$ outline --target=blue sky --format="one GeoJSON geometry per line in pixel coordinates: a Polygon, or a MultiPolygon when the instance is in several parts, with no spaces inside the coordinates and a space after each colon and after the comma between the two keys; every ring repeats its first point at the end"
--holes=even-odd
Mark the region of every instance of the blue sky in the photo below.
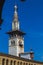
{"type": "MultiPolygon", "coordinates": [[[[30,48],[32,48],[34,52],[35,55],[33,56],[35,56],[34,59],[37,60],[43,61],[43,0],[27,0],[24,2],[20,2],[20,0],[16,0],[16,2],[18,6],[18,14],[19,18],[20,26],[21,31],[24,31],[26,34],[24,37],[25,44],[24,42],[25,45],[24,50],[25,48],[25,52],[29,52],[30,50],[30,48]]],[[[5,3],[3,9],[2,16],[3,22],[2,27],[1,25],[2,30],[0,30],[0,52],[7,53],[8,53],[8,42],[9,36],[5,33],[9,31],[10,31],[12,27],[11,26],[13,20],[14,10],[15,0],[5,0],[5,3]]]]}

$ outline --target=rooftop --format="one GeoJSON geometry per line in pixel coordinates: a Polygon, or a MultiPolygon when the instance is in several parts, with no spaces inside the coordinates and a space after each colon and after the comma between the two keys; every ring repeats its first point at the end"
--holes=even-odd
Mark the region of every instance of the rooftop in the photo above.
{"type": "Polygon", "coordinates": [[[43,64],[43,62],[32,60],[27,59],[15,56],[7,54],[1,53],[0,52],[0,56],[10,57],[11,58],[21,60],[29,62],[29,61],[32,62],[39,63],[43,64]]]}

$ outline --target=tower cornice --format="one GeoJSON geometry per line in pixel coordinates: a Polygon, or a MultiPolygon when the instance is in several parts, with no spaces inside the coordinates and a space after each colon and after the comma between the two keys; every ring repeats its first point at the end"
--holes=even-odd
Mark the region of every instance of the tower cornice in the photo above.
{"type": "Polygon", "coordinates": [[[10,35],[15,35],[16,34],[22,36],[20,35],[25,35],[26,33],[19,31],[21,30],[18,30],[14,31],[10,31],[6,33],[10,35]]]}

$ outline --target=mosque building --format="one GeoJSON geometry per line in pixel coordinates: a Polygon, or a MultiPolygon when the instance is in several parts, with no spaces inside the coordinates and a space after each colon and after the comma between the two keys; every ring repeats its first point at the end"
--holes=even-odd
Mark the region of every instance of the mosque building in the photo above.
{"type": "Polygon", "coordinates": [[[15,11],[14,12],[14,18],[12,24],[12,31],[7,32],[7,33],[9,36],[9,42],[8,49],[9,53],[7,54],[0,53],[0,65],[43,65],[43,62],[38,61],[34,60],[34,51],[33,53],[32,48],[30,52],[24,52],[24,37],[25,33],[20,30],[20,24],[18,18],[17,9],[18,11],[17,7],[18,8],[16,4],[14,7],[15,11]]]}

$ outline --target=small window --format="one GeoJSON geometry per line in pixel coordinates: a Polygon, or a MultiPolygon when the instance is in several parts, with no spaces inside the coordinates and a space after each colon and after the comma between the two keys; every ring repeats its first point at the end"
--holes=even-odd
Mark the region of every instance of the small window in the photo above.
{"type": "Polygon", "coordinates": [[[19,65],[19,62],[17,62],[17,65],[19,65]]]}
{"type": "Polygon", "coordinates": [[[28,65],[28,63],[25,64],[28,65]]]}
{"type": "Polygon", "coordinates": [[[30,64],[29,63],[29,65],[30,65],[30,64]]]}
{"type": "Polygon", "coordinates": [[[25,63],[22,64],[25,65],[25,63]]]}
{"type": "Polygon", "coordinates": [[[33,65],[32,63],[31,65],[33,65]]]}
{"type": "Polygon", "coordinates": [[[22,65],[22,62],[20,62],[20,65],[22,65]]]}
{"type": "Polygon", "coordinates": [[[15,46],[15,41],[13,39],[11,42],[12,47],[13,46],[15,46]]]}
{"type": "Polygon", "coordinates": [[[5,59],[2,59],[2,65],[6,64],[5,63],[5,59]]]}
{"type": "Polygon", "coordinates": [[[13,61],[11,59],[10,65],[12,65],[13,61]]]}
{"type": "Polygon", "coordinates": [[[36,65],[35,63],[34,65],[36,65]]]}
{"type": "Polygon", "coordinates": [[[8,58],[6,61],[6,65],[8,65],[8,58]]]}
{"type": "Polygon", "coordinates": [[[16,61],[14,61],[14,65],[16,65],[16,61]]]}

